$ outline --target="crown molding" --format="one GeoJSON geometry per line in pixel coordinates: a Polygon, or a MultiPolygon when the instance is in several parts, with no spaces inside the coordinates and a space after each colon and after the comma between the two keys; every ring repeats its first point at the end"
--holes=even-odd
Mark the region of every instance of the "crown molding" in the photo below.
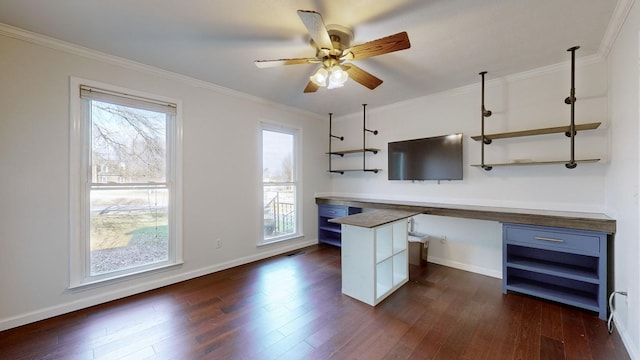
{"type": "Polygon", "coordinates": [[[323,118],[318,114],[306,111],[302,109],[288,106],[259,97],[247,94],[208,82],[148,65],[74,44],[6,24],[0,22],[0,36],[3,36],[49,48],[55,50],[116,66],[136,71],[170,80],[177,81],[195,87],[201,88],[225,95],[243,99],[257,103],[271,106],[284,111],[292,112],[319,119],[323,118]]]}
{"type": "MultiPolygon", "coordinates": [[[[546,66],[503,77],[507,82],[511,82],[523,80],[549,74],[567,69],[571,67],[571,62],[569,58],[567,61],[546,66]]],[[[606,62],[606,58],[599,53],[582,57],[576,57],[575,61],[576,67],[584,66],[606,62]]]]}
{"type": "Polygon", "coordinates": [[[601,42],[598,52],[603,58],[607,58],[634,4],[635,0],[618,0],[615,8],[601,42]]]}
{"type": "MultiPolygon", "coordinates": [[[[568,60],[561,63],[554,64],[514,74],[491,79],[486,81],[486,85],[490,86],[494,84],[509,83],[530,79],[554,73],[571,68],[571,62],[568,60]]],[[[440,92],[423,96],[413,98],[368,110],[371,113],[386,110],[405,107],[413,102],[430,97],[463,95],[477,92],[480,85],[478,81],[478,83],[471,84],[440,92]]],[[[580,67],[600,63],[605,63],[606,59],[601,54],[597,53],[592,55],[576,58],[576,67],[580,67]]],[[[355,112],[334,118],[336,120],[338,120],[359,114],[355,112]]]]}

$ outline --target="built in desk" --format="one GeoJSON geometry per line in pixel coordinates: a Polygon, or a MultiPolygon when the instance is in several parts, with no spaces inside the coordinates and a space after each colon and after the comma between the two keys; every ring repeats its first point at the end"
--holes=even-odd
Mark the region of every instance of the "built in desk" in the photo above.
{"type": "Polygon", "coordinates": [[[509,223],[567,228],[579,230],[589,230],[612,234],[616,232],[616,221],[604,214],[594,213],[527,209],[483,206],[448,204],[387,200],[362,199],[358,198],[326,196],[320,196],[316,198],[316,204],[340,205],[358,208],[398,210],[411,211],[422,214],[495,221],[503,223],[509,223]]]}
{"type": "Polygon", "coordinates": [[[316,198],[316,204],[371,209],[375,210],[328,221],[342,223],[343,281],[343,292],[370,304],[375,305],[408,280],[407,249],[407,217],[420,214],[465,218],[501,222],[503,227],[503,292],[513,291],[594,311],[603,319],[607,317],[608,270],[612,264],[609,256],[617,221],[603,214],[595,213],[510,208],[468,205],[446,204],[325,196],[316,198]],[[352,271],[352,267],[364,270],[360,273],[352,271]],[[385,222],[386,217],[394,220],[385,222]]]}

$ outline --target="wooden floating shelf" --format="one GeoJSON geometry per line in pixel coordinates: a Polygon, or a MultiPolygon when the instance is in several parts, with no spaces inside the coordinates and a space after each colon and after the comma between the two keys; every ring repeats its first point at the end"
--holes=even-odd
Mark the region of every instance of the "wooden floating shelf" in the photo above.
{"type": "MultiPolygon", "coordinates": [[[[552,160],[548,161],[528,161],[504,163],[488,164],[483,165],[487,167],[506,166],[518,166],[537,165],[560,164],[564,164],[569,163],[570,160],[552,160]]],[[[591,163],[600,161],[600,159],[582,159],[578,160],[575,160],[575,163],[591,163]]],[[[472,164],[469,166],[478,167],[482,167],[482,164],[472,164]]]]}
{"type": "MultiPolygon", "coordinates": [[[[558,126],[560,127],[555,127],[536,129],[502,133],[488,134],[484,136],[486,140],[521,137],[547,134],[560,133],[570,133],[570,126],[558,126]]],[[[595,122],[597,123],[579,124],[575,125],[575,131],[592,130],[598,128],[601,124],[601,122],[595,122]]],[[[471,138],[476,141],[481,141],[483,136],[472,136],[471,138]]]]}
{"type": "Polygon", "coordinates": [[[341,156],[347,154],[360,153],[367,152],[371,152],[375,154],[380,151],[380,149],[370,148],[366,148],[364,149],[355,149],[351,150],[337,151],[328,152],[325,154],[335,155],[339,155],[341,156]]]}

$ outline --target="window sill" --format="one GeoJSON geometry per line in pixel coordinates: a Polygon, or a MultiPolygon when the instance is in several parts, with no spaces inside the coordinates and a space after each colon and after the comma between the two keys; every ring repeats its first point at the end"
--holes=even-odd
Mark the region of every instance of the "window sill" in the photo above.
{"type": "Polygon", "coordinates": [[[263,240],[263,241],[258,243],[257,246],[258,247],[273,245],[278,243],[292,240],[296,240],[304,238],[304,234],[294,234],[292,235],[279,237],[267,240],[263,240]]]}
{"type": "Polygon", "coordinates": [[[183,265],[183,260],[178,262],[172,263],[152,268],[153,269],[145,269],[134,272],[124,274],[102,279],[86,281],[80,283],[70,284],[67,290],[74,291],[83,291],[99,287],[110,285],[146,275],[157,273],[177,268],[183,265]]]}

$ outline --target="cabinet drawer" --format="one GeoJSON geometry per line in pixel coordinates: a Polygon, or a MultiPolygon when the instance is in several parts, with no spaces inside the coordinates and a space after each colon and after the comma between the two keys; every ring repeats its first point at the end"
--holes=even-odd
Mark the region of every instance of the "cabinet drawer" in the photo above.
{"type": "Polygon", "coordinates": [[[348,215],[348,209],[346,206],[334,205],[320,205],[318,208],[319,216],[327,217],[332,218],[343,217],[348,215]]]}
{"type": "Polygon", "coordinates": [[[532,247],[545,248],[549,248],[560,251],[599,254],[600,250],[600,241],[604,241],[602,234],[598,233],[542,227],[533,227],[505,225],[504,230],[505,240],[509,243],[517,243],[532,247]]]}

